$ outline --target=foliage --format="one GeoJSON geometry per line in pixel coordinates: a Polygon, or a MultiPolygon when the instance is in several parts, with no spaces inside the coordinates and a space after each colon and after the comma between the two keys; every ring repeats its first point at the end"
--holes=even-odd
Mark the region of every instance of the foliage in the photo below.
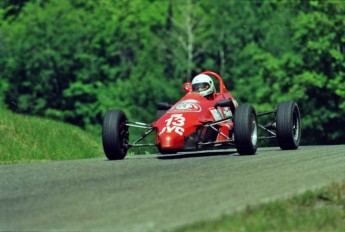
{"type": "Polygon", "coordinates": [[[260,111],[270,110],[283,100],[296,100],[302,111],[303,142],[308,144],[341,143],[345,138],[345,133],[337,128],[345,127],[345,100],[344,21],[345,4],[340,1],[215,1],[107,0],[93,1],[75,0],[30,0],[21,2],[5,1],[0,5],[0,93],[7,107],[16,112],[44,116],[68,122],[93,131],[98,132],[105,111],[109,109],[123,109],[130,119],[151,122],[156,116],[155,104],[160,101],[175,102],[183,93],[181,84],[203,70],[213,70],[221,74],[226,84],[240,103],[250,102],[260,111]]]}

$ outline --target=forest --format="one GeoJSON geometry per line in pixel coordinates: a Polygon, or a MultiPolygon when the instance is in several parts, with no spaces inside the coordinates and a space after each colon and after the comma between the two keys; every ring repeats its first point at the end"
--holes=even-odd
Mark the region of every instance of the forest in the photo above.
{"type": "Polygon", "coordinates": [[[279,102],[292,99],[298,103],[302,118],[302,144],[334,144],[345,143],[345,1],[283,1],[198,0],[2,0],[0,6],[0,105],[17,113],[50,118],[76,125],[93,133],[99,133],[105,112],[110,109],[122,109],[131,120],[150,122],[156,117],[156,103],[163,101],[173,103],[183,96],[183,84],[202,71],[211,70],[220,74],[239,104],[251,103],[258,112],[275,109],[279,102]]]}

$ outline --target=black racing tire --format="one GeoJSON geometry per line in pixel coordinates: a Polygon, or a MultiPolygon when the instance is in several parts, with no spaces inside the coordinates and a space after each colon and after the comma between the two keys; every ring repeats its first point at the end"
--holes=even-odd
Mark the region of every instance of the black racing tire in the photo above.
{"type": "Polygon", "coordinates": [[[126,126],[127,119],[123,111],[117,110],[111,110],[106,112],[103,123],[102,130],[102,139],[103,147],[106,157],[110,160],[119,160],[124,159],[127,153],[129,137],[128,126],[126,126]]]}
{"type": "Polygon", "coordinates": [[[158,103],[157,104],[157,111],[156,118],[157,120],[161,118],[171,107],[171,105],[167,102],[160,102],[158,103]]]}
{"type": "Polygon", "coordinates": [[[254,107],[248,104],[244,104],[237,107],[235,111],[234,120],[234,133],[235,145],[237,150],[240,155],[253,155],[256,153],[257,149],[258,138],[257,131],[258,131],[257,126],[257,120],[256,113],[254,107]]]}
{"type": "Polygon", "coordinates": [[[298,148],[301,138],[301,126],[300,113],[299,108],[296,102],[292,101],[281,102],[278,106],[276,116],[277,138],[278,146],[283,150],[293,150],[298,148]]]}
{"type": "Polygon", "coordinates": [[[156,119],[157,120],[161,118],[167,111],[168,110],[157,110],[156,119]]]}

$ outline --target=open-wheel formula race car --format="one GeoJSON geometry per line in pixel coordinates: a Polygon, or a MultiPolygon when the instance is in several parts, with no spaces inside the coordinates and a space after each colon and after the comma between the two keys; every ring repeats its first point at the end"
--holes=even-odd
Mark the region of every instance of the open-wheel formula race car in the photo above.
{"type": "Polygon", "coordinates": [[[196,92],[192,91],[192,83],[188,82],[183,85],[186,93],[177,103],[173,105],[163,102],[157,104],[157,120],[150,124],[139,122],[132,122],[128,120],[124,112],[120,110],[111,110],[107,111],[103,122],[102,133],[103,148],[106,156],[109,160],[115,160],[124,159],[129,148],[135,147],[152,146],[156,146],[161,154],[173,154],[178,152],[235,148],[240,155],[252,155],[256,153],[257,149],[258,139],[276,139],[280,148],[284,150],[297,149],[299,145],[301,137],[300,112],[297,104],[293,101],[286,101],[279,104],[276,110],[260,113],[256,113],[254,107],[248,104],[238,105],[232,94],[226,89],[221,77],[217,73],[210,71],[206,71],[201,73],[212,77],[218,81],[218,90],[213,95],[211,99],[205,98],[196,92]],[[144,129],[144,134],[132,142],[129,139],[129,127],[134,127],[144,129]],[[275,115],[275,121],[264,124],[259,124],[257,118],[271,114],[275,115]],[[155,142],[149,143],[139,143],[151,133],[155,133],[155,142]],[[265,136],[257,136],[260,128],[265,134],[265,136]]]}

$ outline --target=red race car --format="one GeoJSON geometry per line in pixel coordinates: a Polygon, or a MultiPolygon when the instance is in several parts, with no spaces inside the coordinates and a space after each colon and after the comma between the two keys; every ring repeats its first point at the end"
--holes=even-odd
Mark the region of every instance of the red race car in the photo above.
{"type": "Polygon", "coordinates": [[[194,78],[192,82],[184,83],[186,94],[174,105],[163,102],[157,104],[157,120],[150,124],[139,122],[130,122],[122,110],[111,110],[107,111],[103,122],[102,137],[103,146],[106,157],[110,160],[124,159],[130,147],[156,146],[161,154],[173,154],[178,152],[234,148],[235,147],[240,155],[251,155],[256,154],[258,139],[269,139],[276,138],[281,149],[297,149],[301,138],[300,115],[298,105],[292,101],[281,102],[276,110],[257,114],[253,106],[248,104],[238,105],[231,93],[226,88],[222,79],[217,73],[210,71],[205,71],[194,78]],[[129,127],[136,127],[146,130],[144,135],[130,143],[129,136],[129,127]],[[257,117],[270,114],[275,114],[275,121],[264,125],[258,124],[257,117]],[[155,133],[155,143],[138,143],[152,133],[155,133]],[[258,137],[258,129],[262,129],[267,135],[258,137]],[[217,92],[212,79],[218,80],[219,86],[217,92]]]}

